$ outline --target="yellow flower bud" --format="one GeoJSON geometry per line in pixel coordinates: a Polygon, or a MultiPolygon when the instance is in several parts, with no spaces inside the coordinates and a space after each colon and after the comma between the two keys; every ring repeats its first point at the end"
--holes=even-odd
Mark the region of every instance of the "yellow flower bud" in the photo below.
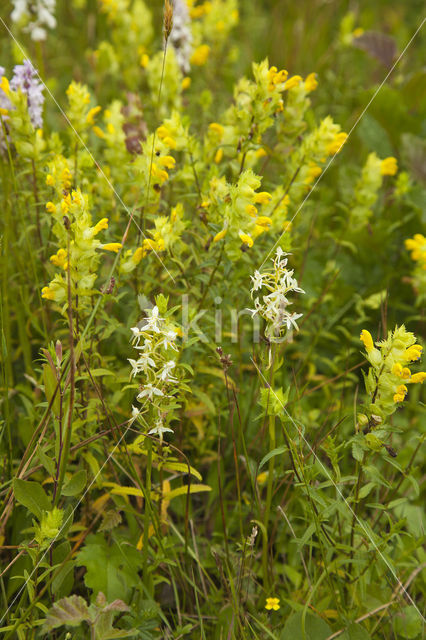
{"type": "Polygon", "coordinates": [[[89,125],[93,125],[94,123],[94,119],[99,112],[101,111],[101,106],[97,106],[90,109],[86,117],[86,121],[89,125]]]}
{"type": "Polygon", "coordinates": [[[95,226],[93,230],[93,236],[97,235],[100,231],[108,228],[108,218],[102,218],[95,226]]]}
{"type": "Polygon", "coordinates": [[[363,328],[360,335],[360,339],[363,343],[367,351],[368,352],[372,351],[374,347],[374,345],[372,337],[369,331],[364,329],[363,328]]]}
{"type": "Polygon", "coordinates": [[[272,224],[272,219],[266,216],[259,216],[256,220],[256,225],[263,227],[265,229],[269,229],[272,224]]]}
{"type": "Polygon", "coordinates": [[[408,362],[416,361],[420,359],[421,358],[423,349],[421,345],[415,344],[408,348],[405,352],[403,358],[408,362]]]}
{"type": "Polygon", "coordinates": [[[413,383],[421,383],[421,385],[426,378],[426,372],[418,372],[416,373],[411,375],[411,377],[410,382],[413,383]]]}
{"type": "Polygon", "coordinates": [[[106,137],[105,133],[104,132],[99,126],[95,125],[92,129],[96,136],[102,139],[105,139],[106,137]]]}
{"type": "Polygon", "coordinates": [[[348,136],[345,132],[341,132],[337,134],[336,135],[333,141],[327,146],[326,150],[328,154],[329,155],[333,155],[339,152],[345,143],[348,136]]]}
{"type": "Polygon", "coordinates": [[[110,251],[116,253],[122,248],[122,244],[117,242],[113,243],[109,243],[101,245],[101,247],[105,250],[110,251]]]}
{"type": "Polygon", "coordinates": [[[397,162],[396,158],[392,157],[389,157],[381,161],[381,175],[388,175],[392,176],[396,174],[398,169],[397,162]]]}
{"type": "Polygon", "coordinates": [[[227,228],[224,228],[214,236],[213,241],[213,242],[217,242],[224,238],[226,236],[227,232],[227,228]]]}
{"type": "Polygon", "coordinates": [[[8,79],[4,76],[1,78],[0,85],[0,89],[7,95],[11,94],[10,93],[10,88],[8,79]]]}
{"type": "Polygon", "coordinates": [[[138,247],[135,251],[131,259],[133,263],[137,265],[141,260],[144,254],[144,251],[142,247],[138,247]]]}
{"type": "Polygon", "coordinates": [[[55,299],[55,295],[54,290],[47,286],[45,287],[43,287],[41,291],[42,297],[43,298],[51,300],[53,300],[55,299]]]}
{"type": "Polygon", "coordinates": [[[146,68],[148,66],[149,60],[149,56],[145,53],[143,53],[140,58],[140,64],[142,68],[146,68]]]}
{"type": "Polygon", "coordinates": [[[216,153],[214,157],[214,162],[218,165],[221,161],[223,157],[223,150],[224,149],[220,148],[216,151],[216,153]]]}
{"type": "Polygon", "coordinates": [[[224,127],[220,124],[215,122],[210,124],[209,123],[209,128],[212,132],[217,133],[221,140],[222,139],[224,132],[224,127]]]}
{"type": "Polygon", "coordinates": [[[260,193],[256,193],[254,198],[254,202],[258,204],[267,204],[272,198],[271,194],[267,192],[258,192],[260,193]]]}
{"type": "Polygon", "coordinates": [[[304,85],[305,85],[305,89],[308,93],[313,91],[317,88],[318,84],[315,73],[311,73],[306,77],[304,85]]]}
{"type": "Polygon", "coordinates": [[[54,186],[55,184],[55,182],[53,176],[50,174],[48,174],[46,178],[46,185],[50,186],[54,186]]]}
{"type": "Polygon", "coordinates": [[[181,85],[182,91],[184,91],[190,87],[191,83],[191,78],[189,77],[185,77],[182,81],[181,85]]]}
{"type": "Polygon", "coordinates": [[[301,76],[297,75],[295,75],[288,79],[285,84],[284,87],[285,90],[289,90],[298,86],[302,80],[301,76]]]}
{"type": "Polygon", "coordinates": [[[240,230],[239,232],[239,236],[243,244],[244,244],[250,248],[253,246],[253,241],[252,237],[248,234],[247,234],[240,230]]]}

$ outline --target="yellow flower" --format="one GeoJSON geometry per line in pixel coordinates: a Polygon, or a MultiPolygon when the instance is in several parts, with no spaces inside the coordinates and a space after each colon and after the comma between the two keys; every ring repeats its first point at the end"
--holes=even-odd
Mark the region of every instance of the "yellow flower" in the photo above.
{"type": "Polygon", "coordinates": [[[144,250],[142,247],[138,247],[135,251],[131,259],[133,263],[137,265],[141,260],[144,254],[144,250]]]}
{"type": "Polygon", "coordinates": [[[4,116],[8,115],[9,111],[8,109],[4,108],[0,108],[0,116],[4,116]]]}
{"type": "Polygon", "coordinates": [[[58,250],[57,254],[50,256],[50,261],[56,266],[66,269],[67,265],[67,251],[62,248],[58,250]]]}
{"type": "Polygon", "coordinates": [[[55,291],[48,286],[46,286],[41,289],[42,298],[53,300],[55,299],[55,291]]]}
{"type": "Polygon", "coordinates": [[[265,149],[264,148],[260,148],[256,150],[255,154],[258,159],[262,158],[263,157],[267,156],[267,153],[265,149]]]}
{"type": "Polygon", "coordinates": [[[214,122],[210,124],[209,125],[209,129],[215,133],[222,139],[224,132],[224,128],[221,124],[214,122]]]}
{"type": "Polygon", "coordinates": [[[404,354],[404,358],[407,362],[411,362],[419,360],[421,358],[423,349],[421,345],[415,344],[410,347],[406,350],[404,354]]]}
{"type": "Polygon", "coordinates": [[[48,174],[46,178],[46,185],[50,186],[54,186],[55,182],[53,176],[50,174],[48,174]]]}
{"type": "Polygon", "coordinates": [[[265,609],[270,610],[279,610],[280,608],[280,604],[279,606],[280,598],[270,597],[266,599],[265,609]]]}
{"type": "Polygon", "coordinates": [[[327,146],[326,150],[328,154],[329,155],[333,155],[339,152],[345,143],[348,136],[345,132],[341,132],[337,134],[336,135],[333,141],[327,146]]]}
{"type": "Polygon", "coordinates": [[[260,193],[256,193],[254,198],[254,202],[258,204],[267,204],[272,198],[271,194],[267,192],[258,192],[260,193]]]}
{"type": "Polygon", "coordinates": [[[122,244],[117,242],[113,243],[109,243],[101,245],[103,249],[117,253],[122,248],[122,244]]]}
{"type": "Polygon", "coordinates": [[[191,78],[189,77],[185,77],[182,81],[181,85],[182,91],[183,91],[189,88],[191,84],[191,78]]]}
{"type": "Polygon", "coordinates": [[[399,403],[399,402],[403,402],[406,396],[407,392],[408,391],[406,386],[404,385],[399,385],[396,390],[396,392],[393,397],[394,402],[399,403]]]}
{"type": "Polygon", "coordinates": [[[414,374],[412,374],[410,381],[412,383],[421,383],[421,385],[426,378],[426,372],[418,372],[414,374]]]}
{"type": "Polygon", "coordinates": [[[86,121],[89,125],[93,125],[94,123],[94,119],[99,112],[101,111],[101,106],[97,106],[90,109],[86,117],[86,121]]]}
{"type": "Polygon", "coordinates": [[[140,64],[142,68],[146,68],[148,66],[149,60],[149,56],[145,53],[144,52],[141,56],[140,60],[140,64]]]}
{"type": "Polygon", "coordinates": [[[52,214],[56,212],[56,207],[54,203],[50,201],[46,203],[46,209],[48,213],[52,213],[52,214]]]}
{"type": "Polygon", "coordinates": [[[306,77],[304,85],[305,89],[308,93],[313,91],[317,88],[318,84],[315,73],[311,73],[306,77]]]}
{"type": "Polygon", "coordinates": [[[297,75],[295,75],[288,79],[285,84],[284,87],[285,90],[288,90],[298,86],[302,80],[301,76],[297,75]]]}
{"type": "Polygon", "coordinates": [[[374,348],[374,345],[372,337],[369,331],[364,329],[363,328],[360,335],[360,339],[363,343],[368,353],[369,352],[374,348]]]}
{"type": "Polygon", "coordinates": [[[0,85],[0,89],[7,95],[11,94],[10,93],[10,88],[8,79],[4,76],[1,78],[0,85]]]}
{"type": "Polygon", "coordinates": [[[160,157],[158,160],[159,164],[164,167],[168,169],[173,169],[175,166],[176,162],[174,158],[172,156],[166,155],[167,156],[160,157]]]}
{"type": "Polygon", "coordinates": [[[381,165],[381,175],[388,175],[392,176],[396,174],[398,169],[397,162],[396,158],[392,157],[389,157],[382,160],[381,165]]]}
{"type": "Polygon", "coordinates": [[[239,232],[239,236],[243,244],[249,247],[250,249],[253,245],[253,241],[252,237],[248,234],[247,234],[240,230],[239,232]]]}
{"type": "Polygon", "coordinates": [[[411,255],[412,260],[422,262],[426,265],[426,238],[421,234],[415,234],[413,238],[405,239],[405,246],[408,250],[412,252],[411,255]]]}
{"type": "Polygon", "coordinates": [[[250,216],[255,217],[257,214],[257,209],[253,204],[250,204],[246,205],[246,211],[250,216]]]}
{"type": "Polygon", "coordinates": [[[266,216],[259,216],[256,220],[256,225],[257,225],[264,228],[265,229],[269,229],[272,224],[272,219],[266,216]]]}
{"type": "Polygon", "coordinates": [[[216,153],[214,157],[214,162],[218,165],[221,161],[223,157],[223,149],[221,148],[219,148],[216,153]]]}
{"type": "Polygon", "coordinates": [[[93,229],[93,236],[97,235],[100,231],[108,228],[108,218],[102,218],[95,226],[93,229]]]}
{"type": "Polygon", "coordinates": [[[258,485],[262,485],[265,483],[268,476],[268,472],[266,471],[259,474],[256,479],[258,484],[258,485]]]}
{"type": "Polygon", "coordinates": [[[224,238],[226,236],[227,232],[227,228],[224,228],[214,236],[213,241],[213,242],[217,242],[224,238]]]}
{"type": "Polygon", "coordinates": [[[210,50],[210,45],[203,44],[196,48],[191,57],[190,61],[192,65],[198,66],[202,66],[206,63],[209,56],[210,50]]]}
{"type": "Polygon", "coordinates": [[[104,139],[106,138],[106,134],[104,132],[99,126],[95,125],[92,129],[96,136],[102,139],[104,139]]]}

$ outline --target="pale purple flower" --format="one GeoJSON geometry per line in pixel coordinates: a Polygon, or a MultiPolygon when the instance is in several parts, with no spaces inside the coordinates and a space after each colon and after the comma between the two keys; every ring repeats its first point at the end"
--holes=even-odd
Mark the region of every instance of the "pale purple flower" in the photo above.
{"type": "Polygon", "coordinates": [[[23,64],[14,66],[14,75],[10,83],[11,89],[15,91],[20,90],[25,94],[27,98],[28,112],[32,123],[35,128],[42,128],[43,121],[42,116],[43,104],[45,99],[43,93],[43,86],[39,79],[38,73],[29,60],[24,60],[23,64]]]}
{"type": "Polygon", "coordinates": [[[183,74],[187,74],[190,70],[190,60],[192,49],[192,34],[190,24],[190,17],[186,0],[173,0],[173,23],[172,30],[169,37],[169,41],[174,48],[176,59],[183,74]]]}
{"type": "Polygon", "coordinates": [[[54,15],[56,4],[56,0],[13,0],[13,10],[11,14],[11,20],[17,24],[25,23],[24,31],[28,32],[34,41],[42,41],[46,39],[47,35],[46,28],[56,28],[56,19],[54,15]]]}

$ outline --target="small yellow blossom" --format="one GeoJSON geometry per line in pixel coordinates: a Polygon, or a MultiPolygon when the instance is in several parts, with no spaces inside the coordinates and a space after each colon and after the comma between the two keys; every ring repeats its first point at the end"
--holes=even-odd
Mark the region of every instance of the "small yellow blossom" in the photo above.
{"type": "Polygon", "coordinates": [[[53,289],[48,286],[46,286],[41,289],[42,298],[53,300],[55,299],[55,293],[53,289]]]}
{"type": "Polygon", "coordinates": [[[405,361],[410,362],[416,361],[420,359],[421,358],[423,349],[421,345],[415,344],[405,350],[404,357],[405,361]]]}
{"type": "Polygon", "coordinates": [[[216,153],[214,157],[214,162],[218,165],[221,161],[223,157],[223,150],[224,149],[220,148],[216,151],[216,153]]]}
{"type": "Polygon", "coordinates": [[[46,185],[50,186],[54,186],[55,183],[52,175],[50,174],[48,174],[46,178],[46,185]]]}
{"type": "Polygon", "coordinates": [[[267,192],[260,192],[255,194],[254,202],[258,204],[267,204],[272,198],[271,194],[267,192]]]}
{"type": "Polygon", "coordinates": [[[106,138],[106,134],[105,133],[99,126],[95,125],[92,129],[96,136],[102,139],[104,139],[106,138]]]}
{"type": "Polygon", "coordinates": [[[176,163],[175,159],[171,156],[167,155],[159,158],[158,161],[160,165],[168,169],[172,169],[174,168],[176,163]]]}
{"type": "Polygon", "coordinates": [[[100,231],[108,228],[108,218],[102,218],[95,226],[93,229],[93,236],[97,235],[100,231]]]}
{"type": "Polygon", "coordinates": [[[203,44],[198,47],[195,50],[192,54],[190,61],[192,65],[198,66],[202,66],[206,63],[209,56],[210,50],[210,46],[206,44],[203,44]]]}
{"type": "Polygon", "coordinates": [[[10,93],[10,88],[8,79],[4,76],[2,76],[0,83],[0,89],[7,95],[11,94],[10,93]]]}
{"type": "Polygon", "coordinates": [[[209,128],[212,132],[217,133],[221,140],[222,139],[224,132],[224,128],[221,124],[214,122],[210,124],[209,123],[209,128]]]}
{"type": "Polygon", "coordinates": [[[148,66],[149,60],[149,56],[145,53],[143,53],[140,58],[140,64],[142,68],[146,68],[148,66]]]}
{"type": "Polygon", "coordinates": [[[50,201],[46,203],[46,208],[47,212],[52,214],[56,212],[56,207],[54,203],[50,201]]]}
{"type": "Polygon", "coordinates": [[[213,242],[217,242],[224,238],[226,236],[227,232],[227,228],[224,228],[214,236],[213,241],[213,242]]]}
{"type": "Polygon", "coordinates": [[[247,204],[246,207],[246,211],[250,216],[255,217],[257,214],[257,208],[252,204],[247,204]]]}
{"type": "Polygon", "coordinates": [[[422,263],[426,269],[426,237],[421,234],[415,234],[413,238],[409,238],[405,240],[405,246],[407,250],[411,251],[411,256],[412,260],[422,263]]]}
{"type": "Polygon", "coordinates": [[[4,116],[8,115],[9,111],[8,109],[4,108],[0,108],[0,116],[4,116]]]}
{"type": "Polygon", "coordinates": [[[397,162],[396,158],[392,157],[388,157],[381,161],[381,175],[388,175],[392,176],[396,174],[398,169],[397,162]]]}
{"type": "Polygon", "coordinates": [[[265,149],[264,148],[260,148],[256,150],[255,154],[258,159],[259,157],[259,159],[268,155],[265,149]]]}
{"type": "Polygon", "coordinates": [[[135,251],[131,259],[133,263],[137,265],[141,260],[144,254],[144,250],[142,247],[138,247],[135,251]]]}
{"type": "Polygon", "coordinates": [[[285,90],[289,90],[293,88],[298,86],[302,80],[301,76],[297,75],[295,75],[288,79],[285,84],[284,87],[285,90]]]}
{"type": "Polygon", "coordinates": [[[116,242],[114,243],[109,243],[101,245],[103,249],[109,251],[117,253],[122,248],[122,244],[120,243],[116,242]]]}
{"type": "Polygon", "coordinates": [[[280,599],[278,599],[280,598],[270,597],[266,599],[265,609],[270,610],[279,610],[280,608],[280,603],[279,605],[280,599]]]}
{"type": "Polygon", "coordinates": [[[94,124],[94,120],[97,114],[101,111],[101,106],[97,106],[90,109],[86,117],[86,121],[89,125],[93,125],[94,124]]]}
{"type": "Polygon", "coordinates": [[[316,74],[314,73],[310,73],[306,78],[304,83],[305,89],[308,93],[314,91],[318,87],[318,83],[316,79],[316,74]]]}
{"type": "Polygon", "coordinates": [[[239,232],[239,236],[243,244],[249,247],[250,249],[253,245],[253,241],[252,237],[248,234],[247,234],[240,230],[239,232]]]}
{"type": "Polygon", "coordinates": [[[50,261],[56,266],[66,269],[68,265],[67,260],[67,254],[66,250],[62,249],[59,249],[57,253],[57,254],[50,256],[50,261]]]}
{"type": "Polygon", "coordinates": [[[333,155],[339,153],[346,141],[348,136],[345,132],[341,132],[337,134],[336,135],[333,141],[327,146],[326,150],[328,154],[329,155],[333,155]]]}
{"type": "Polygon", "coordinates": [[[184,91],[190,87],[191,83],[191,78],[187,76],[182,81],[181,85],[182,91],[184,91]]]}
{"type": "Polygon", "coordinates": [[[367,352],[370,352],[374,347],[374,345],[372,337],[369,331],[364,329],[361,332],[360,336],[360,340],[363,342],[367,352]]]}
{"type": "Polygon", "coordinates": [[[266,216],[259,216],[256,220],[256,225],[257,225],[265,229],[269,229],[272,224],[272,219],[266,216]]]}
{"type": "Polygon", "coordinates": [[[421,383],[421,385],[426,378],[426,372],[418,372],[416,373],[411,375],[411,377],[410,382],[413,383],[421,383]]]}
{"type": "Polygon", "coordinates": [[[408,391],[406,386],[404,385],[399,385],[396,390],[396,392],[393,397],[394,402],[403,402],[406,396],[407,392],[408,391]]]}

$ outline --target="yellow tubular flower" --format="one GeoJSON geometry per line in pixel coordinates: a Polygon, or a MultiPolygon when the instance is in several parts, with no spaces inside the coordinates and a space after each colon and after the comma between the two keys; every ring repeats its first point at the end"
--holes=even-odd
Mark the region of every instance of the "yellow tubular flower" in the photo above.
{"type": "Polygon", "coordinates": [[[317,89],[318,83],[316,79],[316,74],[314,73],[310,73],[306,78],[304,83],[305,89],[308,93],[313,91],[317,89]]]}
{"type": "Polygon", "coordinates": [[[171,156],[167,155],[159,158],[158,161],[160,165],[168,169],[172,169],[174,168],[176,163],[175,159],[171,156]]]}
{"type": "Polygon", "coordinates": [[[345,143],[348,136],[345,132],[341,132],[337,134],[336,135],[333,141],[327,146],[326,150],[328,154],[329,155],[333,155],[339,152],[345,143]]]}
{"type": "Polygon", "coordinates": [[[289,90],[293,88],[298,86],[302,80],[301,76],[297,75],[295,75],[288,79],[285,84],[284,87],[285,90],[289,90]]]}
{"type": "Polygon", "coordinates": [[[426,372],[418,372],[414,374],[413,373],[409,382],[412,383],[421,383],[421,385],[426,378],[426,372]]]}
{"type": "Polygon", "coordinates": [[[133,263],[137,265],[141,260],[144,254],[144,251],[142,247],[138,247],[135,251],[131,259],[133,263]]]}
{"type": "Polygon", "coordinates": [[[95,226],[93,229],[93,236],[97,235],[100,231],[108,228],[108,218],[102,218],[95,226]]]}
{"type": "Polygon", "coordinates": [[[405,239],[405,246],[408,250],[412,252],[411,255],[412,260],[426,263],[426,238],[421,234],[415,234],[413,238],[405,239]]]}
{"type": "Polygon", "coordinates": [[[256,193],[254,198],[254,202],[258,204],[267,204],[272,198],[271,194],[267,192],[258,192],[260,193],[256,193]]]}
{"type": "Polygon", "coordinates": [[[406,350],[404,354],[404,358],[407,362],[411,362],[419,360],[421,358],[423,349],[421,345],[415,344],[410,347],[406,350]]]}
{"type": "Polygon", "coordinates": [[[360,335],[360,339],[363,343],[367,351],[368,352],[372,351],[374,347],[374,345],[372,337],[369,331],[364,329],[363,328],[360,335]]]}
{"type": "Polygon", "coordinates": [[[57,253],[57,254],[50,256],[50,261],[56,266],[61,267],[65,269],[67,266],[67,254],[66,250],[62,249],[59,249],[57,253]]]}
{"type": "Polygon", "coordinates": [[[227,232],[227,228],[224,228],[214,236],[213,241],[213,242],[217,242],[221,240],[226,236],[227,232]]]}
{"type": "Polygon", "coordinates": [[[221,148],[219,148],[216,153],[214,157],[214,162],[218,165],[221,161],[223,157],[223,149],[221,148]]]}
{"type": "Polygon", "coordinates": [[[403,369],[402,365],[400,363],[396,363],[392,366],[391,373],[399,377],[402,377],[402,373],[403,369]]]}
{"type": "Polygon", "coordinates": [[[246,205],[246,211],[250,216],[255,217],[257,214],[257,209],[253,204],[250,204],[246,205]]]}
{"type": "Polygon", "coordinates": [[[99,112],[101,111],[101,106],[97,106],[90,109],[86,117],[86,121],[89,125],[93,125],[94,123],[94,119],[99,112]]]}
{"type": "Polygon", "coordinates": [[[217,133],[221,140],[222,139],[224,132],[224,127],[218,123],[214,122],[209,125],[209,128],[212,132],[217,133]]]}
{"type": "Polygon", "coordinates": [[[110,251],[116,253],[122,248],[122,244],[117,242],[115,243],[109,243],[101,245],[101,247],[105,250],[110,251]]]}
{"type": "Polygon", "coordinates": [[[381,175],[388,175],[392,176],[396,174],[398,169],[397,162],[396,158],[392,157],[389,157],[382,160],[381,165],[381,175]]]}
{"type": "Polygon", "coordinates": [[[48,213],[52,213],[52,214],[56,212],[56,207],[54,203],[50,201],[46,203],[46,209],[48,213]]]}
{"type": "Polygon", "coordinates": [[[55,298],[54,290],[49,287],[50,286],[46,286],[41,289],[42,298],[43,298],[51,300],[54,300],[55,298]]]}
{"type": "Polygon", "coordinates": [[[263,227],[265,229],[269,229],[272,224],[272,219],[266,216],[259,216],[256,220],[256,225],[263,227]]]}
{"type": "Polygon", "coordinates": [[[250,249],[253,245],[253,240],[251,236],[247,234],[240,230],[239,232],[239,236],[243,244],[249,247],[250,249]]]}
{"type": "Polygon", "coordinates": [[[191,78],[189,77],[185,77],[182,81],[181,85],[182,91],[184,91],[190,87],[191,83],[191,78]]]}
{"type": "Polygon", "coordinates": [[[8,79],[4,76],[1,78],[0,85],[0,89],[7,95],[11,94],[10,93],[10,88],[8,79]]]}
{"type": "Polygon", "coordinates": [[[191,57],[190,61],[192,65],[198,66],[202,66],[206,63],[209,56],[210,50],[210,45],[203,44],[196,48],[191,57]]]}
{"type": "Polygon", "coordinates": [[[100,139],[104,139],[106,138],[106,134],[104,132],[99,126],[95,125],[92,129],[96,136],[100,138],[100,139]]]}

